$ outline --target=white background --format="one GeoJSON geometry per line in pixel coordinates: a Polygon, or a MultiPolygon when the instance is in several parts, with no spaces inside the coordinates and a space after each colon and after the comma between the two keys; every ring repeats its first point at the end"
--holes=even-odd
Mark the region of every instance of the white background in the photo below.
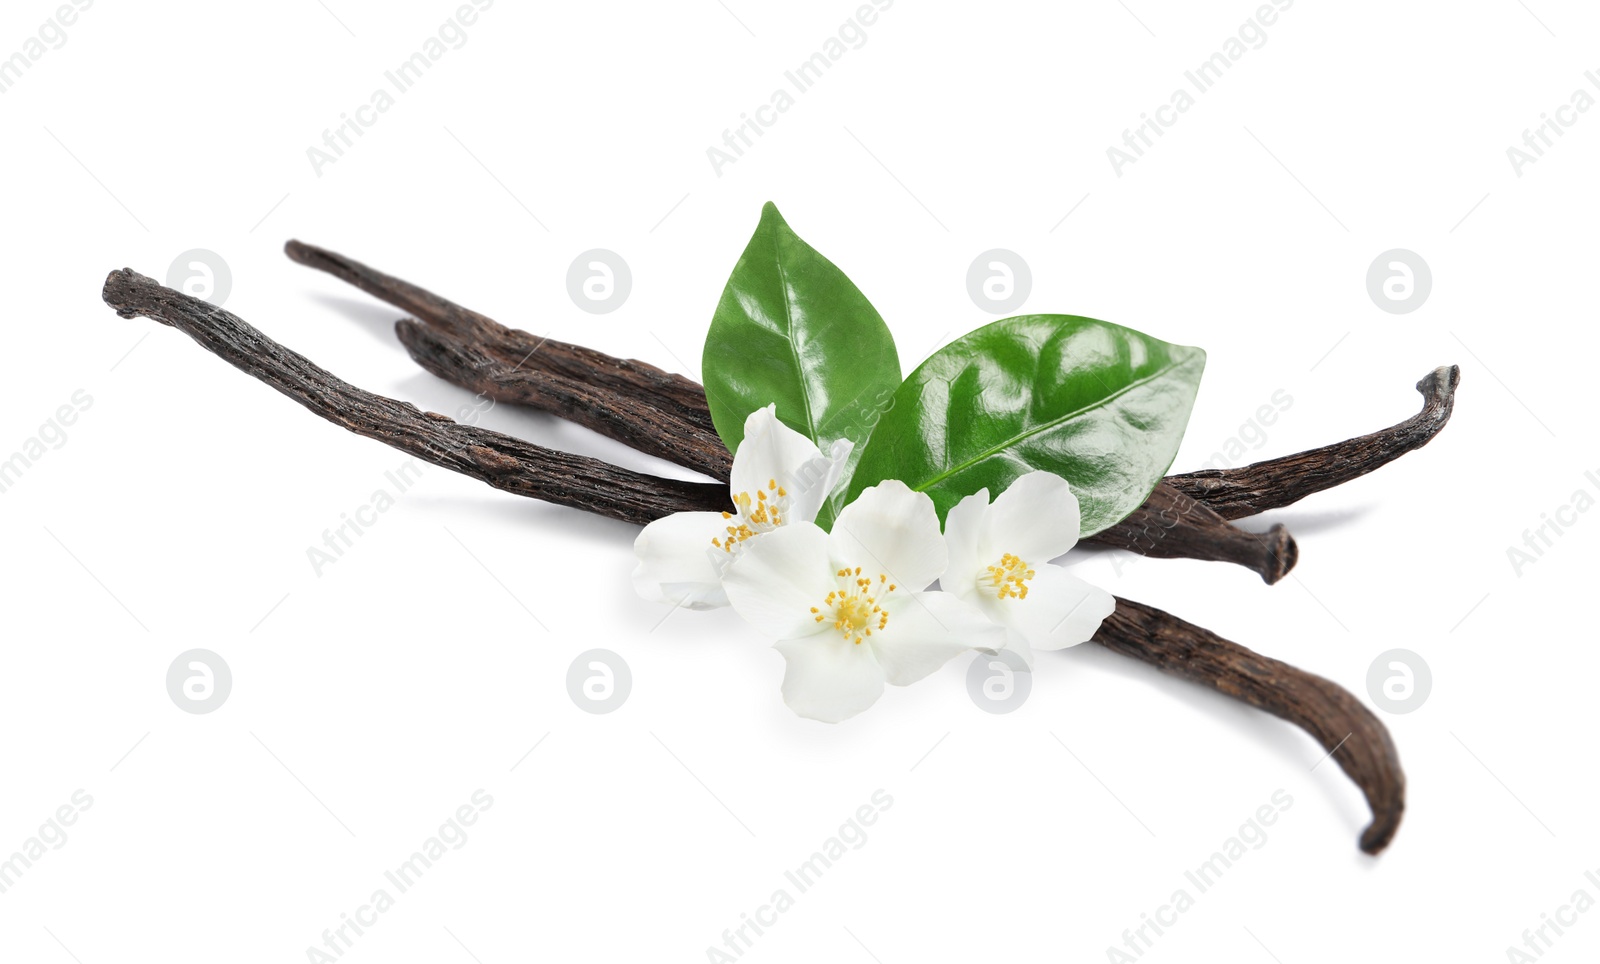
{"type": "MultiPolygon", "coordinates": [[[[1600,69],[1600,13],[1576,1],[1296,4],[1142,159],[1116,176],[1105,152],[1251,16],[1255,3],[898,3],[739,161],[715,174],[705,152],[851,16],[856,3],[497,4],[337,162],[316,174],[306,154],[454,13],[452,1],[97,2],[0,99],[5,348],[0,354],[0,459],[22,448],[80,388],[94,403],[0,498],[4,616],[0,661],[0,857],[18,847],[81,787],[94,804],[0,899],[6,961],[299,961],[480,787],[494,807],[342,957],[351,961],[702,960],[879,788],[895,801],[853,849],[744,953],[745,961],[1102,960],[1279,788],[1295,800],[1268,836],[1143,955],[1147,961],[1501,960],[1600,867],[1593,815],[1594,511],[1518,576],[1506,554],[1600,469],[1592,423],[1597,110],[1517,176],[1505,152],[1600,69]],[[232,267],[229,309],[353,383],[452,414],[472,396],[417,370],[391,335],[397,312],[281,255],[291,236],[341,251],[527,329],[697,375],[702,338],[718,293],[768,198],[870,295],[895,332],[907,370],[935,347],[991,319],[967,297],[965,271],[978,251],[1008,247],[1033,266],[1028,310],[1090,314],[1209,351],[1209,367],[1175,471],[1205,463],[1281,388],[1294,402],[1251,457],[1280,455],[1380,428],[1417,411],[1413,382],[1439,363],[1463,366],[1455,420],[1435,443],[1372,476],[1247,523],[1286,522],[1300,539],[1301,566],[1276,588],[1235,566],[1083,552],[1083,575],[1366,694],[1367,667],[1385,649],[1415,649],[1433,667],[1433,694],[1416,713],[1388,717],[1410,779],[1407,817],[1391,850],[1375,860],[1356,850],[1364,802],[1316,744],[1289,725],[1091,646],[1043,659],[1023,709],[991,717],[967,699],[964,659],[838,727],[797,720],[778,698],[783,661],[730,613],[666,613],[630,591],[633,527],[506,495],[434,467],[336,564],[314,574],[306,550],[370,497],[406,456],[321,421],[153,321],[119,319],[98,300],[105,273],[124,265],[161,279],[181,251],[214,250],[232,267]],[[632,666],[633,695],[612,715],[582,713],[566,695],[567,664],[591,647],[613,648],[632,666]],[[633,295],[608,316],[578,311],[563,278],[577,252],[615,249],[633,268],[633,295]],[[181,713],[163,683],[176,654],[213,648],[233,667],[233,695],[211,715],[181,713]],[[1364,286],[1374,256],[1401,246],[1432,265],[1432,297],[1410,315],[1380,312],[1364,286]]],[[[500,406],[482,424],[564,448],[683,476],[571,425],[500,406]]],[[[0,57],[22,49],[55,4],[10,0],[0,14],[0,57]]],[[[1591,961],[1600,947],[1600,912],[1589,911],[1544,956],[1591,961]]]]}

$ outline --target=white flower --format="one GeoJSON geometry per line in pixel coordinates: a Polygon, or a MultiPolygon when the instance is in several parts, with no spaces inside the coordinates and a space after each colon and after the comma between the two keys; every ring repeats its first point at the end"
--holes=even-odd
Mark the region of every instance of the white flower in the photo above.
{"type": "Polygon", "coordinates": [[[728,601],[720,583],[726,567],[760,536],[796,522],[812,522],[841,473],[852,446],[848,440],[835,441],[826,456],[809,439],[778,421],[772,404],[747,416],[744,437],[733,460],[730,478],[733,512],[679,512],[648,524],[636,539],[634,547],[639,563],[633,574],[635,589],[647,599],[698,610],[726,606],[728,601]]]}
{"type": "Polygon", "coordinates": [[[756,628],[778,639],[776,647],[788,664],[781,691],[788,706],[801,716],[826,722],[841,722],[874,704],[887,683],[904,686],[923,678],[966,649],[1003,647],[1005,634],[974,608],[946,592],[921,592],[945,570],[946,552],[932,499],[895,480],[867,489],[841,512],[830,534],[814,524],[791,524],[753,541],[729,568],[723,583],[734,609],[756,628]]]}
{"type": "Polygon", "coordinates": [[[1070,550],[1078,540],[1080,520],[1078,503],[1065,480],[1049,472],[1035,471],[1018,478],[990,504],[987,488],[965,498],[949,511],[944,526],[949,563],[940,588],[977,605],[990,619],[1012,631],[1008,645],[1031,663],[1031,649],[1056,650],[1087,641],[1116,606],[1113,596],[1048,562],[1070,550]]]}

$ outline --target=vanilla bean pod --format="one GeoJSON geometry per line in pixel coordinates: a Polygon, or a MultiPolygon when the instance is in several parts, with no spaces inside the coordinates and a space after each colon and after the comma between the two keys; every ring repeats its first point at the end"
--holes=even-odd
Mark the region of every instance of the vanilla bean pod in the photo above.
{"type": "Polygon", "coordinates": [[[638,404],[613,390],[574,380],[549,377],[540,372],[521,369],[483,350],[479,345],[406,318],[396,323],[396,335],[416,364],[442,379],[496,401],[513,403],[552,413],[647,454],[678,464],[725,482],[731,474],[731,456],[713,429],[675,418],[651,406],[638,404]]]}
{"type": "MultiPolygon", "coordinates": [[[[561,416],[638,450],[726,481],[731,471],[731,456],[715,434],[667,417],[657,409],[605,390],[589,390],[578,382],[543,377],[513,367],[470,342],[407,318],[396,323],[396,335],[416,363],[440,378],[494,400],[520,404],[561,416]]],[[[1120,524],[1094,537],[1093,541],[1159,558],[1188,558],[1235,563],[1257,572],[1269,585],[1281,579],[1297,562],[1298,550],[1287,529],[1280,524],[1262,536],[1235,527],[1201,503],[1165,485],[1159,485],[1145,503],[1120,524]]]]}
{"type": "Polygon", "coordinates": [[[1233,469],[1207,470],[1168,476],[1166,483],[1215,510],[1222,518],[1235,519],[1286,506],[1317,492],[1351,481],[1427,444],[1445,427],[1452,413],[1455,393],[1460,381],[1459,366],[1441,366],[1415,384],[1423,399],[1421,412],[1388,429],[1310,450],[1233,469]]]}
{"type": "MultiPolygon", "coordinates": [[[[514,494],[542,499],[639,524],[673,511],[722,508],[727,498],[723,485],[674,482],[632,472],[599,461],[539,447],[505,435],[466,425],[351,386],[271,339],[232,314],[125,269],[107,276],[102,298],[124,318],[143,315],[183,331],[203,347],[333,423],[514,494]]],[[[1404,778],[1386,729],[1356,698],[1334,684],[1258,654],[1154,608],[1118,598],[1116,611],[1099,628],[1093,640],[1114,652],[1146,662],[1291,721],[1316,737],[1365,793],[1375,817],[1360,840],[1363,850],[1377,854],[1393,836],[1404,807],[1404,778]]]]}
{"type": "Polygon", "coordinates": [[[1279,523],[1264,534],[1251,533],[1235,526],[1201,502],[1162,482],[1158,484],[1143,504],[1117,524],[1083,541],[1129,550],[1154,558],[1182,558],[1233,563],[1257,572],[1267,584],[1275,584],[1292,569],[1298,560],[1298,547],[1286,527],[1279,523]]]}
{"type": "Polygon", "coordinates": [[[285,246],[286,255],[296,262],[330,274],[416,317],[428,326],[466,342],[472,342],[516,368],[614,391],[640,404],[645,404],[696,425],[716,437],[702,387],[692,380],[637,360],[618,358],[599,351],[505,327],[494,320],[401,279],[383,273],[331,251],[291,240],[285,246]]]}
{"type": "Polygon", "coordinates": [[[1248,649],[1153,607],[1119,598],[1114,612],[1104,621],[1092,640],[1112,651],[1139,660],[1287,720],[1314,737],[1365,795],[1373,818],[1359,838],[1359,847],[1366,853],[1377,854],[1390,843],[1400,823],[1405,803],[1405,779],[1395,746],[1384,724],[1353,695],[1334,683],[1248,649]]]}
{"type": "Polygon", "coordinates": [[[109,274],[102,298],[123,317],[145,316],[182,331],[212,353],[293,399],[316,414],[355,433],[381,441],[425,461],[471,477],[508,492],[581,509],[624,521],[642,524],[669,513],[687,509],[722,510],[729,502],[725,485],[668,480],[631,471],[597,460],[538,446],[513,437],[456,422],[441,414],[422,412],[413,405],[365,391],[343,381],[272,340],[233,314],[126,269],[109,274]]]}
{"type": "MultiPolygon", "coordinates": [[[[632,401],[697,421],[714,434],[702,385],[638,361],[618,358],[580,346],[543,339],[503,325],[419,287],[328,250],[290,240],[285,251],[293,261],[327,272],[415,316],[431,327],[464,341],[477,341],[506,359],[580,382],[592,380],[612,388],[632,401]]],[[[1307,496],[1365,475],[1432,440],[1449,421],[1460,376],[1457,366],[1446,366],[1429,373],[1416,386],[1425,401],[1420,413],[1388,429],[1292,455],[1236,468],[1174,474],[1162,481],[1229,520],[1292,504],[1307,496]]],[[[1133,532],[1104,534],[1098,540],[1154,555],[1162,554],[1150,544],[1165,535],[1173,557],[1182,557],[1190,546],[1179,549],[1171,517],[1191,521],[1172,495],[1163,493],[1163,518],[1138,520],[1133,532]]],[[[1242,563],[1261,572],[1269,583],[1268,568],[1242,563]]],[[[1267,541],[1274,547],[1283,541],[1268,534],[1267,541]]],[[[1207,520],[1200,515],[1192,521],[1203,525],[1207,520]]],[[[442,378],[466,377],[458,371],[442,378]]]]}
{"type": "MultiPolygon", "coordinates": [[[[494,400],[525,405],[563,417],[630,446],[726,482],[732,462],[712,424],[702,385],[649,365],[512,329],[422,288],[331,251],[291,240],[284,249],[291,260],[326,272],[417,317],[397,322],[396,333],[415,361],[432,374],[494,400]]],[[[1239,529],[1194,499],[1159,486],[1146,503],[1115,526],[1087,540],[1159,558],[1191,558],[1235,563],[1257,572],[1269,585],[1283,578],[1299,558],[1295,542],[1282,525],[1262,536],[1239,529]]]]}

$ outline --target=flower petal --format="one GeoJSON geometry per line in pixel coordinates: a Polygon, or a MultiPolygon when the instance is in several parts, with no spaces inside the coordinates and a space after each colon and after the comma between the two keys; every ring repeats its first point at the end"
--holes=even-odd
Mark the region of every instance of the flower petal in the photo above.
{"type": "Polygon", "coordinates": [[[855,443],[847,439],[838,439],[831,444],[828,452],[806,463],[791,473],[785,485],[792,500],[790,514],[795,520],[814,521],[821,508],[840,481],[855,443]]]}
{"type": "Polygon", "coordinates": [[[814,524],[796,522],[748,540],[738,558],[725,571],[722,584],[734,609],[763,634],[781,639],[806,636],[832,625],[817,622],[810,607],[818,607],[838,585],[829,559],[827,534],[814,524]]]}
{"type": "Polygon", "coordinates": [[[998,601],[1010,614],[1006,624],[1025,636],[1034,650],[1056,650],[1079,644],[1089,639],[1115,607],[1115,599],[1111,594],[1080,579],[1062,567],[1045,564],[1037,567],[1036,574],[1029,582],[1029,593],[1026,599],[1009,599],[998,601]]]}
{"type": "Polygon", "coordinates": [[[830,535],[830,551],[836,564],[884,574],[908,591],[922,590],[944,573],[948,556],[932,499],[924,493],[914,492],[899,480],[888,480],[865,490],[840,512],[830,535]]]}
{"type": "Polygon", "coordinates": [[[637,537],[634,546],[639,562],[633,573],[633,582],[637,592],[646,599],[691,609],[702,610],[725,606],[729,603],[721,587],[720,574],[711,554],[717,551],[711,541],[722,533],[727,521],[718,512],[682,512],[663,517],[648,524],[637,537]]]}
{"type": "Polygon", "coordinates": [[[734,458],[730,476],[730,489],[735,496],[746,492],[754,499],[757,492],[769,489],[769,483],[776,483],[789,490],[794,499],[790,506],[789,521],[813,521],[828,491],[837,480],[842,461],[837,464],[828,456],[824,456],[813,442],[777,419],[774,405],[770,404],[751,413],[746,420],[744,437],[734,458]]]}
{"type": "Polygon", "coordinates": [[[890,614],[887,626],[873,634],[864,645],[870,645],[890,684],[904,686],[924,678],[964,651],[977,648],[998,649],[1005,645],[1005,631],[991,622],[973,606],[945,591],[908,593],[906,598],[896,598],[899,594],[890,594],[885,601],[890,614]]]}
{"type": "Polygon", "coordinates": [[[940,589],[967,600],[976,593],[978,576],[989,562],[979,556],[979,546],[985,518],[989,508],[989,494],[986,488],[964,498],[946,514],[944,536],[948,557],[947,567],[940,579],[940,589]]]}
{"type": "Polygon", "coordinates": [[[835,633],[829,632],[798,639],[783,639],[774,646],[784,656],[787,666],[782,688],[785,703],[800,716],[829,723],[840,722],[870,707],[884,691],[885,673],[867,646],[854,644],[835,633]]]}
{"type": "Polygon", "coordinates": [[[1080,522],[1079,504],[1065,479],[1046,471],[1034,471],[1021,476],[996,497],[990,507],[986,523],[986,538],[980,542],[980,548],[995,557],[1010,552],[1038,567],[1066,553],[1078,542],[1080,522]]]}
{"type": "Polygon", "coordinates": [[[1026,637],[1016,630],[1006,630],[1004,649],[1014,652],[1022,659],[1023,663],[1031,669],[1033,665],[1033,650],[1026,637]]]}

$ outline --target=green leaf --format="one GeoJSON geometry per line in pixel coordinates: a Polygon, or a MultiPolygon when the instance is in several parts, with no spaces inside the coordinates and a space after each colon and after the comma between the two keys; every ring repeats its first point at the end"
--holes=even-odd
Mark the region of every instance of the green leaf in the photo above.
{"type": "Polygon", "coordinates": [[[777,419],[813,440],[825,452],[839,438],[855,443],[850,462],[857,460],[880,412],[900,384],[901,371],[893,338],[878,312],[843,272],[795,234],[772,203],[766,203],[756,231],[729,278],[709,329],[701,365],[713,424],[730,451],[737,451],[749,413],[775,402],[777,419]]]}
{"type": "Polygon", "coordinates": [[[1043,468],[1069,481],[1082,506],[1081,534],[1089,536],[1118,522],[1143,503],[1173,461],[1189,417],[1206,357],[1201,349],[1169,344],[1117,325],[1078,316],[1036,315],[1003,319],[975,331],[936,352],[903,383],[862,456],[848,489],[850,499],[884,479],[899,479],[932,497],[941,519],[962,498],[986,487],[992,499],[1023,474],[1043,468]]]}

